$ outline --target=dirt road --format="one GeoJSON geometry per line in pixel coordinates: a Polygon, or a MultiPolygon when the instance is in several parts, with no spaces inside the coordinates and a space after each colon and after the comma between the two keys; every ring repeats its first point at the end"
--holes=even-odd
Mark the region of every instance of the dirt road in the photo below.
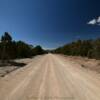
{"type": "Polygon", "coordinates": [[[0,79],[0,100],[100,100],[100,78],[96,74],[86,70],[83,68],[78,64],[68,60],[63,57],[59,56],[60,55],[46,54],[48,55],[39,56],[35,57],[31,63],[30,63],[25,67],[19,69],[14,72],[11,73],[3,78],[0,79]]]}

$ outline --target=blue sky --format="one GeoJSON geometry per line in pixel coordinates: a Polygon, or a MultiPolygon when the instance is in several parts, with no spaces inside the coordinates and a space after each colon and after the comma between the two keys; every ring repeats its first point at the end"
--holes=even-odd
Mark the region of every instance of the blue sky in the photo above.
{"type": "Polygon", "coordinates": [[[89,25],[87,24],[88,22],[89,21],[100,16],[100,0],[0,0],[0,35],[2,35],[5,31],[10,32],[14,39],[17,40],[22,40],[28,43],[35,45],[40,45],[44,47],[42,48],[55,48],[59,46],[63,45],[77,39],[85,39],[96,38],[100,37],[100,26],[98,25],[89,25]]]}

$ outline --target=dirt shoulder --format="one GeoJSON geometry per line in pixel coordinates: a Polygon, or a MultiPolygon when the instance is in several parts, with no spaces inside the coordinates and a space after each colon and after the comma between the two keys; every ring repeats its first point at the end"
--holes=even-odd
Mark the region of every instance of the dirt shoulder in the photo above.
{"type": "Polygon", "coordinates": [[[24,58],[26,59],[17,59],[13,61],[9,64],[5,66],[1,65],[3,66],[0,66],[0,77],[3,77],[8,74],[22,67],[23,67],[32,61],[32,59],[28,58],[24,58]]]}
{"type": "Polygon", "coordinates": [[[80,64],[81,66],[82,67],[86,69],[89,69],[98,73],[100,73],[100,60],[92,59],[87,58],[85,57],[75,56],[71,56],[59,55],[65,57],[66,59],[73,62],[74,63],[80,64]]]}

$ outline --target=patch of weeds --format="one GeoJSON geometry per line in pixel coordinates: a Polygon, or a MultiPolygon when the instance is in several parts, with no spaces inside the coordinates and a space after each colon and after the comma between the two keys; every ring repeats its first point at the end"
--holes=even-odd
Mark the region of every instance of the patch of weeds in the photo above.
{"type": "Polygon", "coordinates": [[[81,67],[86,68],[86,66],[82,64],[81,63],[81,67]]]}
{"type": "Polygon", "coordinates": [[[6,75],[2,74],[1,77],[4,77],[6,75]]]}

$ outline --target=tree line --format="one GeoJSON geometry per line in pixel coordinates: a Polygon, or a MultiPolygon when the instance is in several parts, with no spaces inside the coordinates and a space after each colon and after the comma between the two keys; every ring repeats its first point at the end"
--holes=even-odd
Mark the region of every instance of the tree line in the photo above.
{"type": "Polygon", "coordinates": [[[89,58],[100,59],[100,38],[93,40],[78,40],[65,45],[54,50],[53,53],[58,53],[68,55],[77,56],[88,57],[89,58]]]}
{"type": "Polygon", "coordinates": [[[44,54],[45,52],[42,48],[41,46],[37,46],[35,47],[32,45],[30,45],[22,41],[16,41],[12,39],[11,35],[7,32],[5,32],[4,35],[1,36],[0,47],[0,59],[3,60],[13,59],[20,58],[27,58],[32,57],[36,55],[44,54]]]}

